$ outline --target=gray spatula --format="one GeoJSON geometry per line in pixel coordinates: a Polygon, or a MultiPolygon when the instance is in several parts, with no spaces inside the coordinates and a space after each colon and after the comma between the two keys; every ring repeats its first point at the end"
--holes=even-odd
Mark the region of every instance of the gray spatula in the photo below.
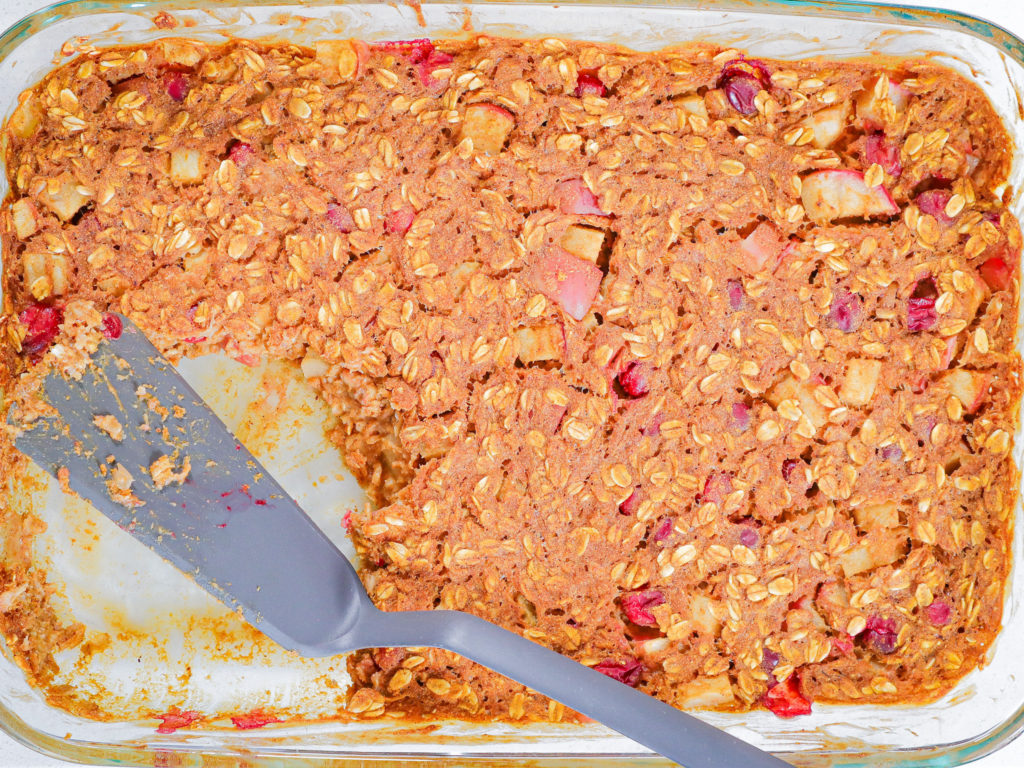
{"type": "Polygon", "coordinates": [[[60,416],[36,420],[16,438],[16,446],[52,474],[66,466],[71,488],[120,526],[187,574],[279,644],[307,656],[325,656],[371,647],[429,646],[451,650],[542,693],[689,768],[763,768],[786,766],[785,762],[672,707],[522,637],[469,614],[455,611],[381,612],[371,602],[351,564],[239,442],[137,328],[124,318],[121,337],[102,342],[82,380],[72,381],[52,372],[45,381],[45,396],[60,416]],[[188,455],[192,467],[185,482],[158,488],[148,469],[160,456],[170,456],[178,467],[188,455]],[[112,499],[109,483],[116,462],[132,475],[131,508],[112,499]],[[94,425],[96,415],[115,416],[125,433],[118,441],[94,425]]]}

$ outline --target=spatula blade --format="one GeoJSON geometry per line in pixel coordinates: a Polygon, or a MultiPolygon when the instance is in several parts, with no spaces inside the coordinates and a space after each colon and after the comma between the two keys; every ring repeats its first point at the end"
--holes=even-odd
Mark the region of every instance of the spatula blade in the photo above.
{"type": "Polygon", "coordinates": [[[282,646],[306,655],[319,655],[354,622],[360,601],[368,600],[351,564],[196,394],[172,366],[133,324],[124,318],[121,337],[102,342],[83,378],[73,381],[54,371],[45,378],[44,398],[57,412],[56,417],[36,419],[15,440],[16,447],[54,476],[65,467],[70,488],[93,503],[109,519],[186,573],[282,646]],[[150,468],[160,457],[169,457],[170,469],[181,470],[187,457],[191,467],[185,480],[159,487],[150,468]],[[116,464],[133,476],[128,494],[110,490],[116,464]],[[124,435],[118,441],[94,423],[97,416],[114,416],[124,435]]]}

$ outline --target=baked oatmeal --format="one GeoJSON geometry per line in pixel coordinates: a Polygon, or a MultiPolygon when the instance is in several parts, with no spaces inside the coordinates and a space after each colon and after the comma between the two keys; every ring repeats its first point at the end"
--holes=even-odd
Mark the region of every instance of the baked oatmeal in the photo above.
{"type": "MultiPolygon", "coordinates": [[[[930,61],[762,61],[705,44],[649,53],[582,42],[476,37],[466,40],[209,45],[175,38],[133,48],[86,50],[24,95],[5,132],[10,195],[3,208],[5,390],[24,406],[32,397],[26,373],[50,364],[71,326],[99,328],[104,311],[124,312],[172,357],[222,351],[248,364],[264,356],[296,363],[340,419],[332,439],[373,502],[346,521],[362,559],[362,578],[383,610],[446,608],[470,611],[680,707],[767,708],[783,716],[808,713],[812,702],[896,703],[935,699],[982,662],[1000,626],[1017,484],[1011,452],[1020,396],[1016,328],[1021,230],[1005,206],[1011,142],[991,105],[975,85],[930,61]]],[[[390,649],[352,655],[353,687],[341,715],[564,719],[562,707],[447,651],[390,649]]],[[[8,552],[0,573],[0,623],[14,656],[37,686],[52,680],[55,652],[88,637],[87,627],[61,624],[48,605],[46,577],[23,552],[8,552]]],[[[8,513],[4,522],[31,538],[33,519],[8,513]]],[[[26,461],[7,442],[2,451],[13,472],[26,461]]]]}

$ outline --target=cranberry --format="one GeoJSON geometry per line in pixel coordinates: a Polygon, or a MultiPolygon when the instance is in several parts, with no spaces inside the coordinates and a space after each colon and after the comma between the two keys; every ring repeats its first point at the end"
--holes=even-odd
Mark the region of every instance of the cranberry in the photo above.
{"type": "Polygon", "coordinates": [[[575,91],[575,96],[592,95],[602,97],[606,95],[607,91],[603,83],[597,75],[596,71],[592,70],[585,70],[578,73],[577,84],[575,91]]]}
{"type": "Polygon", "coordinates": [[[349,233],[354,229],[355,225],[354,220],[347,209],[335,203],[329,203],[326,217],[330,223],[342,233],[349,233]]]}
{"type": "Polygon", "coordinates": [[[664,595],[661,591],[652,589],[644,591],[630,593],[622,597],[621,606],[628,620],[639,626],[657,626],[657,620],[649,610],[666,603],[664,595]]]}
{"type": "Polygon", "coordinates": [[[652,539],[657,542],[665,541],[671,534],[674,528],[674,522],[673,518],[667,517],[661,520],[652,535],[652,539]]]}
{"type": "Polygon", "coordinates": [[[231,146],[229,150],[229,158],[240,168],[245,167],[255,159],[255,151],[249,143],[235,141],[231,146]]]}
{"type": "Polygon", "coordinates": [[[782,464],[781,470],[784,481],[794,490],[801,493],[805,492],[809,486],[807,479],[806,468],[806,463],[799,459],[785,459],[782,464]]]}
{"type": "Polygon", "coordinates": [[[167,94],[176,102],[180,103],[184,101],[190,89],[189,83],[181,73],[172,73],[165,79],[165,86],[167,94]]]}
{"type": "Polygon", "coordinates": [[[935,311],[935,303],[938,296],[938,291],[934,278],[930,276],[917,281],[908,301],[908,327],[911,332],[917,332],[931,329],[937,321],[937,315],[935,311]]]}
{"type": "Polygon", "coordinates": [[[915,200],[918,207],[922,213],[931,215],[937,220],[943,223],[950,223],[953,219],[945,214],[945,209],[952,195],[950,191],[945,189],[933,189],[920,193],[915,200]]]}
{"type": "Polygon", "coordinates": [[[870,164],[877,164],[882,167],[885,172],[892,176],[897,178],[901,175],[902,169],[898,144],[880,132],[869,134],[865,143],[865,159],[870,164]]]}
{"type": "Polygon", "coordinates": [[[878,616],[872,616],[867,620],[865,630],[862,636],[863,640],[875,648],[879,653],[890,654],[895,651],[897,636],[895,619],[884,619],[878,616]]]}
{"type": "Polygon", "coordinates": [[[759,92],[770,88],[770,73],[761,61],[750,59],[737,59],[729,62],[724,66],[717,85],[724,90],[730,105],[738,112],[744,115],[752,115],[757,112],[755,98],[759,92]]]}
{"type": "Polygon", "coordinates": [[[714,472],[709,476],[705,482],[703,490],[697,499],[701,503],[713,502],[721,506],[727,496],[732,492],[733,488],[730,475],[724,472],[714,472]]]}
{"type": "MultiPolygon", "coordinates": [[[[770,674],[777,666],[780,660],[780,655],[776,652],[768,648],[764,648],[763,651],[761,667],[765,672],[770,674]]],[[[770,678],[769,684],[774,686],[774,678],[770,678]]]]}
{"type": "Polygon", "coordinates": [[[730,307],[732,311],[738,311],[743,305],[744,295],[743,283],[738,279],[733,279],[728,281],[727,286],[727,293],[730,307]]]}
{"type": "Polygon", "coordinates": [[[742,402],[732,404],[731,411],[733,426],[734,430],[738,432],[743,432],[749,428],[751,420],[750,407],[742,402]]]}
{"type": "Polygon", "coordinates": [[[633,360],[623,371],[618,374],[618,382],[629,397],[638,398],[647,395],[651,389],[648,379],[652,369],[649,364],[633,360]]]}
{"type": "Polygon", "coordinates": [[[785,718],[811,714],[811,702],[801,693],[799,672],[794,671],[786,680],[770,688],[763,698],[765,706],[777,716],[785,718]]]}
{"type": "Polygon", "coordinates": [[[863,318],[862,299],[856,294],[845,290],[838,293],[834,298],[830,312],[830,320],[835,327],[845,333],[854,332],[860,328],[863,318]]]}
{"type": "Polygon", "coordinates": [[[637,489],[634,490],[619,506],[619,513],[625,515],[634,515],[638,508],[641,500],[637,489]]]}
{"type": "Polygon", "coordinates": [[[951,608],[948,602],[940,600],[936,600],[929,605],[926,609],[926,613],[930,622],[936,626],[945,626],[950,622],[951,616],[951,608]]]}
{"type": "Polygon", "coordinates": [[[394,234],[405,235],[411,227],[415,216],[415,211],[410,208],[404,208],[399,210],[390,212],[385,219],[385,231],[394,234]]]}
{"type": "Polygon", "coordinates": [[[102,324],[103,326],[102,331],[104,336],[109,339],[115,340],[121,337],[123,329],[123,323],[118,315],[110,313],[106,313],[103,317],[102,324]]]}
{"type": "Polygon", "coordinates": [[[757,547],[760,538],[757,530],[752,527],[746,526],[740,529],[739,540],[741,544],[749,548],[757,547]]]}
{"type": "Polygon", "coordinates": [[[848,656],[853,653],[854,645],[853,639],[848,633],[840,633],[831,639],[831,643],[834,651],[839,655],[848,656]]]}
{"type": "Polygon", "coordinates": [[[22,342],[22,351],[34,361],[39,359],[51,346],[58,333],[60,325],[63,321],[63,311],[60,307],[37,304],[28,305],[19,315],[19,320],[27,329],[26,335],[22,342]]]}
{"type": "Polygon", "coordinates": [[[617,662],[610,660],[603,661],[594,666],[593,669],[631,687],[636,687],[639,683],[641,674],[644,668],[643,662],[634,659],[624,662],[617,662]]]}
{"type": "Polygon", "coordinates": [[[659,412],[653,416],[650,423],[641,429],[641,434],[645,436],[653,436],[659,434],[661,425],[665,420],[665,415],[663,412],[659,412]]]}
{"type": "Polygon", "coordinates": [[[881,448],[881,455],[884,460],[896,463],[901,460],[903,456],[903,452],[900,446],[894,442],[881,448]]]}

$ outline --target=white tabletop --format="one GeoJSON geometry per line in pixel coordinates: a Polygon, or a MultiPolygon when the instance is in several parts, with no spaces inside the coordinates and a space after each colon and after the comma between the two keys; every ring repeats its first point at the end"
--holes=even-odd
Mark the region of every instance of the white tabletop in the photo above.
{"type": "MultiPolygon", "coordinates": [[[[903,4],[956,10],[974,15],[997,23],[1024,39],[1024,3],[1017,0],[900,0],[903,4]]],[[[0,768],[67,768],[74,765],[40,755],[16,743],[0,732],[0,768]]],[[[972,768],[1019,768],[1024,765],[1024,739],[1019,739],[998,752],[972,764],[972,768]]],[[[18,20],[34,11],[50,4],[56,0],[0,0],[0,30],[5,29],[18,20]]]]}

